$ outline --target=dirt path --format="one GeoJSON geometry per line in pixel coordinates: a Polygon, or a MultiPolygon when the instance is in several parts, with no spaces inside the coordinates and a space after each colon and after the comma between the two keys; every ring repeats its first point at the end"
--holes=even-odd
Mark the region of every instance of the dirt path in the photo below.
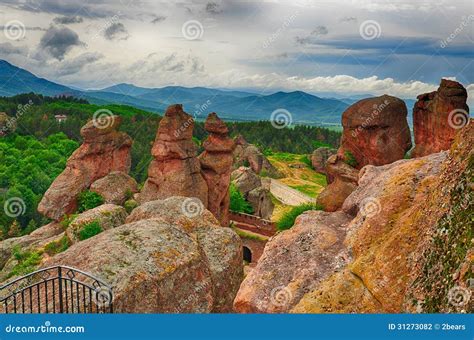
{"type": "Polygon", "coordinates": [[[280,201],[284,204],[287,205],[295,206],[306,203],[315,203],[316,201],[315,199],[298,191],[275,179],[271,179],[270,186],[270,191],[272,195],[273,195],[280,201]]]}

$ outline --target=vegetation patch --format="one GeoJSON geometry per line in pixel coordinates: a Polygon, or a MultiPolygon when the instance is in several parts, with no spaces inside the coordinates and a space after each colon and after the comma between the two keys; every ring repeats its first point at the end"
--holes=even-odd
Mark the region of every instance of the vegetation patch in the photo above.
{"type": "Polygon", "coordinates": [[[85,190],[79,194],[78,201],[78,212],[83,212],[94,208],[103,204],[104,202],[104,198],[99,194],[95,192],[89,191],[91,190],[85,190]]]}
{"type": "Polygon", "coordinates": [[[264,242],[268,240],[268,237],[245,231],[241,229],[235,227],[231,228],[242,238],[259,241],[263,241],[264,242]]]}
{"type": "Polygon", "coordinates": [[[294,224],[297,217],[303,213],[303,212],[311,210],[322,210],[322,207],[320,205],[307,203],[308,204],[303,204],[292,208],[288,211],[283,214],[277,223],[277,229],[281,231],[282,230],[290,229],[294,224]]]}
{"type": "Polygon", "coordinates": [[[42,251],[31,251],[27,250],[23,252],[17,244],[12,250],[12,254],[15,259],[17,263],[12,269],[10,273],[7,275],[7,279],[15,276],[19,276],[26,275],[36,270],[37,266],[41,263],[41,259],[42,251]]]}
{"type": "Polygon", "coordinates": [[[51,256],[53,256],[59,253],[63,252],[68,249],[71,244],[70,240],[67,236],[63,236],[60,240],[49,242],[44,248],[44,252],[51,256]]]}
{"type": "Polygon", "coordinates": [[[356,167],[358,166],[358,163],[354,155],[349,151],[345,151],[344,154],[344,162],[350,166],[355,168],[356,167]]]}
{"type": "Polygon", "coordinates": [[[229,190],[230,190],[230,209],[231,211],[244,213],[251,214],[253,213],[253,209],[249,202],[246,200],[242,194],[235,185],[234,183],[231,183],[229,190]]]}
{"type": "Polygon", "coordinates": [[[79,232],[78,238],[82,241],[92,237],[95,236],[103,231],[102,227],[98,221],[94,221],[92,222],[84,225],[80,231],[79,232]]]}

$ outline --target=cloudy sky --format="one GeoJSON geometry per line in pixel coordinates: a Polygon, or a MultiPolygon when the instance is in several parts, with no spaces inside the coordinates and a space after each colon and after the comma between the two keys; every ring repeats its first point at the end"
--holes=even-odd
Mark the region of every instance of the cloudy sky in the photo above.
{"type": "Polygon", "coordinates": [[[84,88],[100,88],[122,82],[151,87],[173,85],[252,89],[263,92],[303,90],[312,93],[337,93],[342,95],[387,93],[407,98],[435,89],[441,77],[456,79],[469,88],[471,101],[474,93],[474,2],[470,0],[396,1],[367,0],[217,1],[88,0],[72,1],[46,0],[0,0],[0,57],[40,76],[66,85],[84,88]]]}

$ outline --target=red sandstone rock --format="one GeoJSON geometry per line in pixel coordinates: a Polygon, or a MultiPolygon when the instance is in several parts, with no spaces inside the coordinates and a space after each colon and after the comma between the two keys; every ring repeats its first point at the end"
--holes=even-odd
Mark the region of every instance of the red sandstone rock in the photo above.
{"type": "Polygon", "coordinates": [[[405,104],[401,99],[386,95],[380,97],[363,99],[350,106],[343,114],[342,119],[342,124],[344,129],[341,141],[341,145],[338,151],[340,157],[346,159],[352,155],[358,164],[354,165],[359,169],[368,164],[375,165],[382,165],[390,163],[403,158],[406,153],[412,147],[410,133],[407,121],[407,109],[405,104]]]}
{"type": "Polygon", "coordinates": [[[318,195],[317,203],[323,206],[324,210],[332,212],[340,209],[346,199],[357,187],[358,175],[359,171],[347,164],[337,155],[332,155],[328,160],[326,164],[326,174],[329,185],[318,195]]]}
{"type": "Polygon", "coordinates": [[[211,113],[207,118],[205,124],[205,128],[211,135],[204,141],[203,146],[205,150],[199,157],[203,175],[208,187],[208,209],[213,213],[223,226],[228,226],[229,222],[229,215],[230,197],[229,190],[233,159],[232,153],[235,147],[234,141],[227,136],[228,129],[225,124],[215,113],[211,113]]]}
{"type": "Polygon", "coordinates": [[[67,162],[66,168],[55,180],[46,192],[38,206],[38,211],[45,216],[54,220],[58,220],[65,215],[75,211],[77,205],[76,198],[80,192],[90,187],[91,184],[98,179],[103,177],[113,171],[119,171],[128,173],[131,164],[130,151],[132,140],[127,134],[116,130],[121,122],[120,116],[105,117],[107,121],[103,122],[99,125],[95,126],[93,121],[89,121],[81,130],[81,135],[83,138],[83,143],[71,156],[67,162]]]}
{"type": "Polygon", "coordinates": [[[459,82],[442,79],[438,90],[433,92],[419,95],[413,110],[413,119],[415,143],[415,148],[413,152],[413,157],[419,157],[449,149],[458,130],[467,124],[469,120],[469,108],[466,103],[467,97],[467,91],[459,82]]]}
{"type": "Polygon", "coordinates": [[[184,112],[181,105],[177,104],[169,106],[163,118],[160,122],[155,141],[151,152],[154,158],[149,167],[148,172],[148,178],[144,185],[143,189],[138,196],[138,201],[141,203],[173,196],[195,197],[200,199],[207,208],[208,196],[208,190],[207,185],[201,173],[200,165],[197,155],[197,147],[192,138],[194,123],[193,117],[184,112]]]}

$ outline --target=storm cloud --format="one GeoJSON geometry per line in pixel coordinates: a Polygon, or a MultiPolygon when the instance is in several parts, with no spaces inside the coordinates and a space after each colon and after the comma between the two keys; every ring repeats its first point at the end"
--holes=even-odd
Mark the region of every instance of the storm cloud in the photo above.
{"type": "Polygon", "coordinates": [[[51,26],[45,33],[42,37],[40,41],[39,47],[53,57],[59,60],[63,60],[65,56],[73,47],[78,46],[84,46],[84,44],[79,38],[78,34],[72,30],[66,27],[61,27],[51,26]]]}

